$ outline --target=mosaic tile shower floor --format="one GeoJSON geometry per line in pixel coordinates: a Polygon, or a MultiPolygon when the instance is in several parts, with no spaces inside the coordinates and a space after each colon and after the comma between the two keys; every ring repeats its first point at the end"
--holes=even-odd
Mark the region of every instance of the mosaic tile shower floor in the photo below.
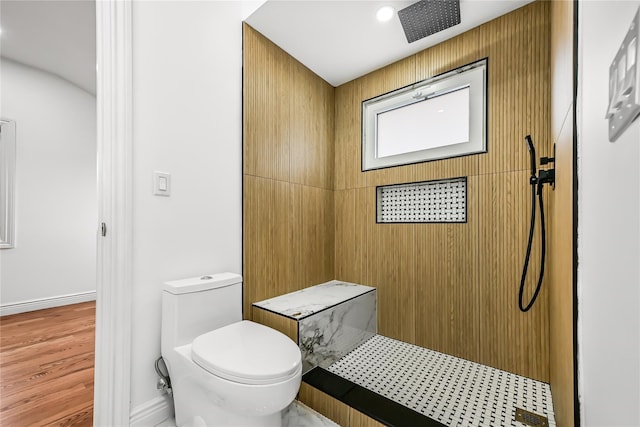
{"type": "Polygon", "coordinates": [[[471,427],[526,426],[515,419],[515,407],[548,417],[549,426],[555,426],[552,400],[549,385],[545,383],[466,360],[382,336],[376,335],[330,366],[327,370],[337,375],[451,427],[471,427]]]}

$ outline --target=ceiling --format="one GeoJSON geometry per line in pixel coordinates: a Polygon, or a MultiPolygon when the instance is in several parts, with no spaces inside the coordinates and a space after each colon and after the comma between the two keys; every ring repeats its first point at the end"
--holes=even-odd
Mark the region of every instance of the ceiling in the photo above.
{"type": "MultiPolygon", "coordinates": [[[[376,12],[381,5],[392,5],[397,11],[415,2],[398,0],[381,1],[377,0],[268,0],[246,19],[249,24],[331,84],[336,86],[436,44],[528,3],[533,0],[460,0],[461,24],[408,45],[397,16],[383,24],[375,19],[376,12]]],[[[53,73],[94,94],[96,85],[95,16],[95,3],[91,0],[2,0],[0,4],[0,55],[15,61],[53,73]]]]}
{"type": "Polygon", "coordinates": [[[91,0],[75,0],[69,1],[47,0],[43,1],[23,0],[2,0],[0,4],[0,27],[2,31],[0,38],[0,54],[4,57],[49,72],[67,80],[93,94],[96,92],[96,57],[95,2],[91,0]]]}
{"type": "Polygon", "coordinates": [[[390,5],[397,11],[415,2],[395,0],[388,1],[368,0],[343,1],[329,0],[269,0],[247,18],[246,22],[332,85],[337,86],[441,42],[531,2],[533,0],[460,0],[461,23],[455,26],[412,43],[408,44],[397,14],[388,22],[376,21],[376,12],[381,6],[390,5]]]}

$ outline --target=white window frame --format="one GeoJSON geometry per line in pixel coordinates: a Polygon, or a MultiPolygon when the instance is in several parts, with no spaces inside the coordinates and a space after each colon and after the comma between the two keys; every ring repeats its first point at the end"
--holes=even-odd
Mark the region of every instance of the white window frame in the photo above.
{"type": "Polygon", "coordinates": [[[487,152],[487,71],[488,65],[487,58],[440,75],[368,100],[362,103],[362,170],[364,171],[482,153],[487,152]],[[377,157],[377,118],[379,114],[407,106],[461,89],[470,88],[469,122],[469,142],[460,143],[383,157],[377,157]]]}

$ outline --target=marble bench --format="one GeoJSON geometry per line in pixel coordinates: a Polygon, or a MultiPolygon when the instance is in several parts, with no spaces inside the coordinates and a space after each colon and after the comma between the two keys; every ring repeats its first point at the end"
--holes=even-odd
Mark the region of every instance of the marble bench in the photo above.
{"type": "Polygon", "coordinates": [[[377,333],[376,298],[376,288],[333,280],[312,287],[266,300],[254,303],[252,307],[252,314],[254,320],[280,330],[297,342],[301,350],[303,362],[303,374],[318,366],[326,368],[377,333]]]}

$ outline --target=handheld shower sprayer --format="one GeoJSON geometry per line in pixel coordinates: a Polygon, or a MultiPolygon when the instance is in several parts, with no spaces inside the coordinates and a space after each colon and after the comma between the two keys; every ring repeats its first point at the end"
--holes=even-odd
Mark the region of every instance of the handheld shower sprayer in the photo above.
{"type": "MultiPolygon", "coordinates": [[[[531,175],[529,180],[531,187],[531,206],[530,227],[527,246],[519,291],[519,309],[523,312],[528,312],[535,302],[540,291],[544,275],[544,270],[546,250],[546,235],[543,200],[543,184],[549,184],[554,185],[555,181],[555,169],[541,169],[536,177],[536,157],[535,148],[531,136],[527,135],[525,139],[530,155],[531,175]],[[529,303],[525,305],[523,301],[525,283],[530,257],[533,240],[535,224],[536,206],[536,194],[537,192],[541,217],[540,223],[541,225],[541,259],[539,276],[534,293],[529,303]]],[[[556,160],[553,158],[541,157],[541,165],[547,164],[556,160]]]]}
{"type": "Polygon", "coordinates": [[[530,155],[531,175],[531,177],[535,177],[536,173],[536,161],[535,154],[536,156],[535,149],[532,139],[530,135],[527,135],[525,138],[530,155]]]}

